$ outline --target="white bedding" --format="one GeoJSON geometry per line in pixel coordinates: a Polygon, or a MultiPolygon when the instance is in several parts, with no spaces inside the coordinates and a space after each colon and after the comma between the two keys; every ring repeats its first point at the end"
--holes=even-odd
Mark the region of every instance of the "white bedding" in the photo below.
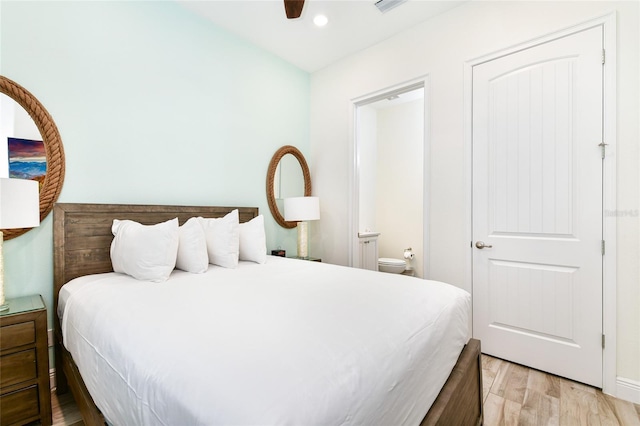
{"type": "Polygon", "coordinates": [[[470,294],[451,285],[411,277],[270,256],[264,265],[242,261],[236,270],[212,266],[202,275],[175,270],[168,281],[161,283],[142,282],[121,274],[109,273],[78,278],[65,285],[60,292],[59,309],[65,346],[72,355],[95,402],[111,425],[265,425],[269,424],[320,425],[418,425],[439,393],[467,340],[470,294]]]}

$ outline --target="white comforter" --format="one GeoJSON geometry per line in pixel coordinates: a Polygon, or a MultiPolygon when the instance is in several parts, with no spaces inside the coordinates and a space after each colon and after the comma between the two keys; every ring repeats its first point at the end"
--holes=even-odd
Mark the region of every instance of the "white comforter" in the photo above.
{"type": "Polygon", "coordinates": [[[210,266],[208,273],[197,275],[175,270],[167,283],[141,282],[125,275],[112,273],[81,277],[65,285],[60,294],[59,310],[66,349],[70,351],[96,404],[112,425],[265,425],[269,424],[320,425],[395,425],[419,423],[443,386],[468,336],[470,294],[448,284],[398,275],[269,256],[266,265],[242,262],[236,270],[210,266]]]}

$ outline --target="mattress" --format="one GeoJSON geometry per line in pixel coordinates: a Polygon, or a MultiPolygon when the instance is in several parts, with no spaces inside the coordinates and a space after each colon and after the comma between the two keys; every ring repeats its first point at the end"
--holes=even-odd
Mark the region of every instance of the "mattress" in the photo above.
{"type": "Polygon", "coordinates": [[[109,273],[81,277],[67,283],[60,291],[58,312],[61,319],[64,344],[76,363],[93,400],[111,425],[264,425],[268,424],[343,425],[418,425],[441,390],[469,336],[470,294],[452,285],[405,276],[270,256],[264,265],[241,261],[237,269],[227,269],[211,265],[205,274],[192,274],[177,270],[163,283],[142,282],[123,274],[109,273]]]}

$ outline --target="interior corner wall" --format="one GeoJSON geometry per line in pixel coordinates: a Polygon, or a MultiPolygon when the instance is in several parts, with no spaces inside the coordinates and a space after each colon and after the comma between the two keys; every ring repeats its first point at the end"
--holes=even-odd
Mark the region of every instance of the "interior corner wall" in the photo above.
{"type": "MultiPolygon", "coordinates": [[[[26,88],[48,109],[59,129],[66,157],[66,175],[59,202],[74,202],[198,205],[256,206],[265,217],[268,250],[279,246],[294,252],[297,230],[285,230],[277,225],[269,212],[265,190],[266,173],[271,156],[283,145],[296,145],[308,158],[309,152],[309,74],[273,55],[224,31],[183,8],[178,2],[154,1],[150,2],[4,1],[0,2],[1,73],[26,88]]],[[[37,228],[4,244],[6,297],[38,293],[45,297],[51,328],[53,267],[52,214],[37,228]]]]}
{"type": "Polygon", "coordinates": [[[348,264],[350,246],[355,235],[349,235],[349,205],[351,172],[353,123],[349,113],[352,101],[425,75],[430,77],[429,112],[430,174],[429,232],[430,238],[430,278],[451,283],[470,291],[466,267],[469,245],[467,207],[468,172],[464,130],[464,66],[465,62],[613,12],[617,14],[617,190],[618,210],[637,213],[617,217],[617,316],[617,375],[640,383],[640,303],[639,236],[640,220],[638,216],[640,187],[638,167],[640,137],[639,124],[639,2],[610,2],[582,1],[563,2],[517,1],[470,1],[363,51],[342,60],[311,75],[311,96],[310,149],[314,170],[314,188],[328,213],[318,225],[323,229],[317,242],[327,262],[348,264]]]}

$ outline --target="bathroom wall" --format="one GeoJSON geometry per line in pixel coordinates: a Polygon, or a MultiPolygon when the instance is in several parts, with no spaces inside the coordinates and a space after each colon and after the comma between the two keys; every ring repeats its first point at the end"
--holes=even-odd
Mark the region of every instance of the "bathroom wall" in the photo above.
{"type": "Polygon", "coordinates": [[[357,127],[358,137],[358,141],[362,142],[359,148],[359,221],[358,232],[369,232],[367,231],[379,232],[376,218],[377,168],[377,161],[378,157],[377,148],[378,143],[377,138],[377,109],[370,105],[366,105],[358,108],[357,112],[358,116],[358,123],[357,127]]]}
{"type": "Polygon", "coordinates": [[[424,141],[424,99],[420,99],[386,107],[380,107],[377,111],[377,144],[378,158],[376,170],[377,194],[376,201],[377,229],[381,234],[378,240],[379,257],[403,258],[404,249],[411,247],[416,257],[407,264],[414,268],[416,276],[424,278],[423,251],[423,226],[424,220],[423,207],[424,181],[423,177],[424,141]]]}
{"type": "Polygon", "coordinates": [[[417,257],[407,264],[416,271],[416,276],[424,277],[423,254],[423,209],[424,175],[423,170],[424,148],[424,88],[410,93],[401,94],[408,100],[398,99],[391,101],[385,99],[359,106],[357,113],[359,201],[359,215],[358,232],[376,231],[381,233],[378,239],[379,257],[386,257],[402,259],[405,248],[411,248],[417,257]]]}

